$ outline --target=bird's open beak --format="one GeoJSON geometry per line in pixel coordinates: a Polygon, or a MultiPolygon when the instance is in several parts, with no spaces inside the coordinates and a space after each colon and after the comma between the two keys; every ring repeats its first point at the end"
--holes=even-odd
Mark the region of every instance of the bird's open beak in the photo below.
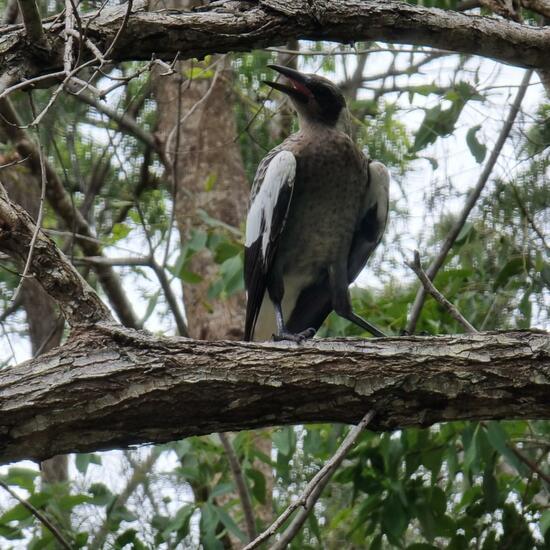
{"type": "Polygon", "coordinates": [[[309,87],[310,79],[308,75],[305,75],[291,68],[273,64],[270,64],[266,66],[278,72],[287,78],[290,84],[289,86],[277,82],[263,81],[266,84],[288,95],[292,98],[303,102],[307,102],[309,98],[314,96],[309,87]]]}

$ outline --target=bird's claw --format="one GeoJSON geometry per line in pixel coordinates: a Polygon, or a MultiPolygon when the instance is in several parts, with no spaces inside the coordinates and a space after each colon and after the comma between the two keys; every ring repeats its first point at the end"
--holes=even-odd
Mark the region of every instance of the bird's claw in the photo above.
{"type": "Polygon", "coordinates": [[[292,333],[285,331],[283,331],[278,334],[273,334],[274,341],[283,341],[288,340],[299,344],[303,342],[304,340],[312,338],[316,332],[314,328],[310,328],[298,333],[292,333]]]}

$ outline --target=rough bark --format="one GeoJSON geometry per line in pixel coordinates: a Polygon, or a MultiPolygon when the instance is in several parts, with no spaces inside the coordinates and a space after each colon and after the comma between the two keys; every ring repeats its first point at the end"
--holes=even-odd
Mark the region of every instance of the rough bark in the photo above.
{"type": "MultiPolygon", "coordinates": [[[[185,244],[191,237],[191,230],[207,231],[208,227],[199,213],[203,209],[209,216],[237,228],[245,217],[248,188],[238,142],[233,108],[232,83],[232,72],[228,60],[215,57],[210,60],[212,77],[187,78],[200,67],[189,62],[179,63],[176,77],[157,77],[154,87],[155,97],[159,106],[157,135],[165,148],[165,155],[173,164],[171,179],[175,179],[175,215],[181,242],[185,244]],[[179,118],[183,120],[178,141],[175,126],[179,118]],[[205,185],[209,179],[214,182],[211,188],[205,185]],[[182,103],[178,109],[178,98],[182,103]]],[[[238,339],[242,337],[244,302],[244,293],[238,293],[229,298],[208,298],[208,289],[219,276],[219,268],[208,249],[195,254],[190,261],[189,270],[199,275],[203,280],[196,284],[184,284],[185,306],[190,336],[200,339],[238,339]]]]}
{"type": "MultiPolygon", "coordinates": [[[[79,210],[75,209],[69,194],[66,190],[60,177],[49,162],[45,158],[46,196],[50,204],[59,218],[72,231],[83,237],[77,240],[85,255],[92,256],[103,256],[102,246],[95,238],[93,231],[79,210]]],[[[24,129],[20,119],[8,98],[0,99],[0,128],[3,134],[2,138],[10,141],[22,159],[27,159],[24,164],[34,176],[34,182],[41,182],[41,172],[39,148],[28,132],[24,129]]],[[[94,265],[99,280],[110,302],[122,323],[133,328],[139,328],[139,322],[134,314],[132,306],[123,288],[118,275],[110,265],[94,265]]]]}
{"type": "MultiPolygon", "coordinates": [[[[293,39],[327,40],[340,42],[369,41],[374,40],[421,45],[488,57],[510,64],[534,68],[550,68],[550,30],[492,18],[412,5],[404,2],[385,0],[360,1],[356,0],[263,0],[259,2],[235,1],[215,4],[203,12],[182,12],[173,9],[161,12],[135,11],[147,9],[148,1],[136,2],[123,32],[118,36],[110,55],[115,60],[149,60],[153,54],[162,59],[171,60],[178,54],[180,58],[201,58],[208,54],[241,51],[283,44],[293,39]]],[[[22,27],[10,27],[0,33],[0,74],[8,73],[18,81],[63,69],[64,22],[55,22],[43,24],[49,48],[38,48],[29,42],[22,27]]],[[[103,53],[111,46],[126,16],[127,6],[123,5],[82,17],[82,23],[92,41],[103,53]]],[[[85,48],[83,54],[92,55],[85,48]]],[[[41,86],[52,82],[42,81],[41,86]]]]}
{"type": "Polygon", "coordinates": [[[161,338],[130,329],[98,325],[75,332],[70,342],[35,359],[0,372],[0,454],[3,462],[27,458],[42,459],[52,455],[122,447],[149,442],[163,442],[192,435],[257,428],[272,425],[315,422],[357,422],[371,407],[378,411],[371,429],[380,430],[429,425],[435,422],[468,419],[550,419],[550,335],[543,332],[516,332],[434,337],[407,337],[370,340],[352,339],[311,341],[300,346],[278,343],[205,342],[181,338],[161,338]]]}
{"type": "MultiPolygon", "coordinates": [[[[32,255],[30,274],[35,278],[49,295],[57,301],[66,320],[71,324],[112,320],[111,314],[95,292],[72,266],[69,261],[50,238],[40,230],[38,232],[32,255]]],[[[21,207],[11,202],[0,184],[0,250],[8,254],[22,267],[25,263],[30,251],[30,245],[37,226],[28,213],[21,207]]]]}

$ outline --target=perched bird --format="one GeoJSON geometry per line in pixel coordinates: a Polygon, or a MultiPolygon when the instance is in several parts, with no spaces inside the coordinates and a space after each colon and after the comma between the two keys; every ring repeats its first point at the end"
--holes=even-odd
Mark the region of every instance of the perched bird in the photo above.
{"type": "Polygon", "coordinates": [[[289,96],[298,114],[300,129],[268,153],[259,165],[252,187],[246,226],[245,251],[245,285],[247,293],[245,340],[288,339],[298,341],[312,337],[332,310],[375,336],[385,336],[382,332],[352,311],[348,288],[357,276],[380,241],[386,225],[388,210],[389,173],[383,164],[366,158],[342,128],[348,113],[343,93],[328,79],[312,74],[304,74],[288,67],[268,65],[287,78],[288,86],[274,81],[265,83],[289,96]]]}

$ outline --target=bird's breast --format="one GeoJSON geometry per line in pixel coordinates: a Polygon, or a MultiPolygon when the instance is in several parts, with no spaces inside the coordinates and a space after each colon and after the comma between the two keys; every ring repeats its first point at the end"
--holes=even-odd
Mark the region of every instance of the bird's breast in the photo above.
{"type": "Polygon", "coordinates": [[[324,269],[331,263],[347,257],[356,225],[365,191],[366,176],[354,146],[348,141],[332,143],[328,141],[315,143],[301,151],[297,156],[297,169],[293,195],[284,232],[279,246],[278,259],[282,264],[284,273],[299,273],[303,276],[314,277],[317,271],[324,269]]]}

